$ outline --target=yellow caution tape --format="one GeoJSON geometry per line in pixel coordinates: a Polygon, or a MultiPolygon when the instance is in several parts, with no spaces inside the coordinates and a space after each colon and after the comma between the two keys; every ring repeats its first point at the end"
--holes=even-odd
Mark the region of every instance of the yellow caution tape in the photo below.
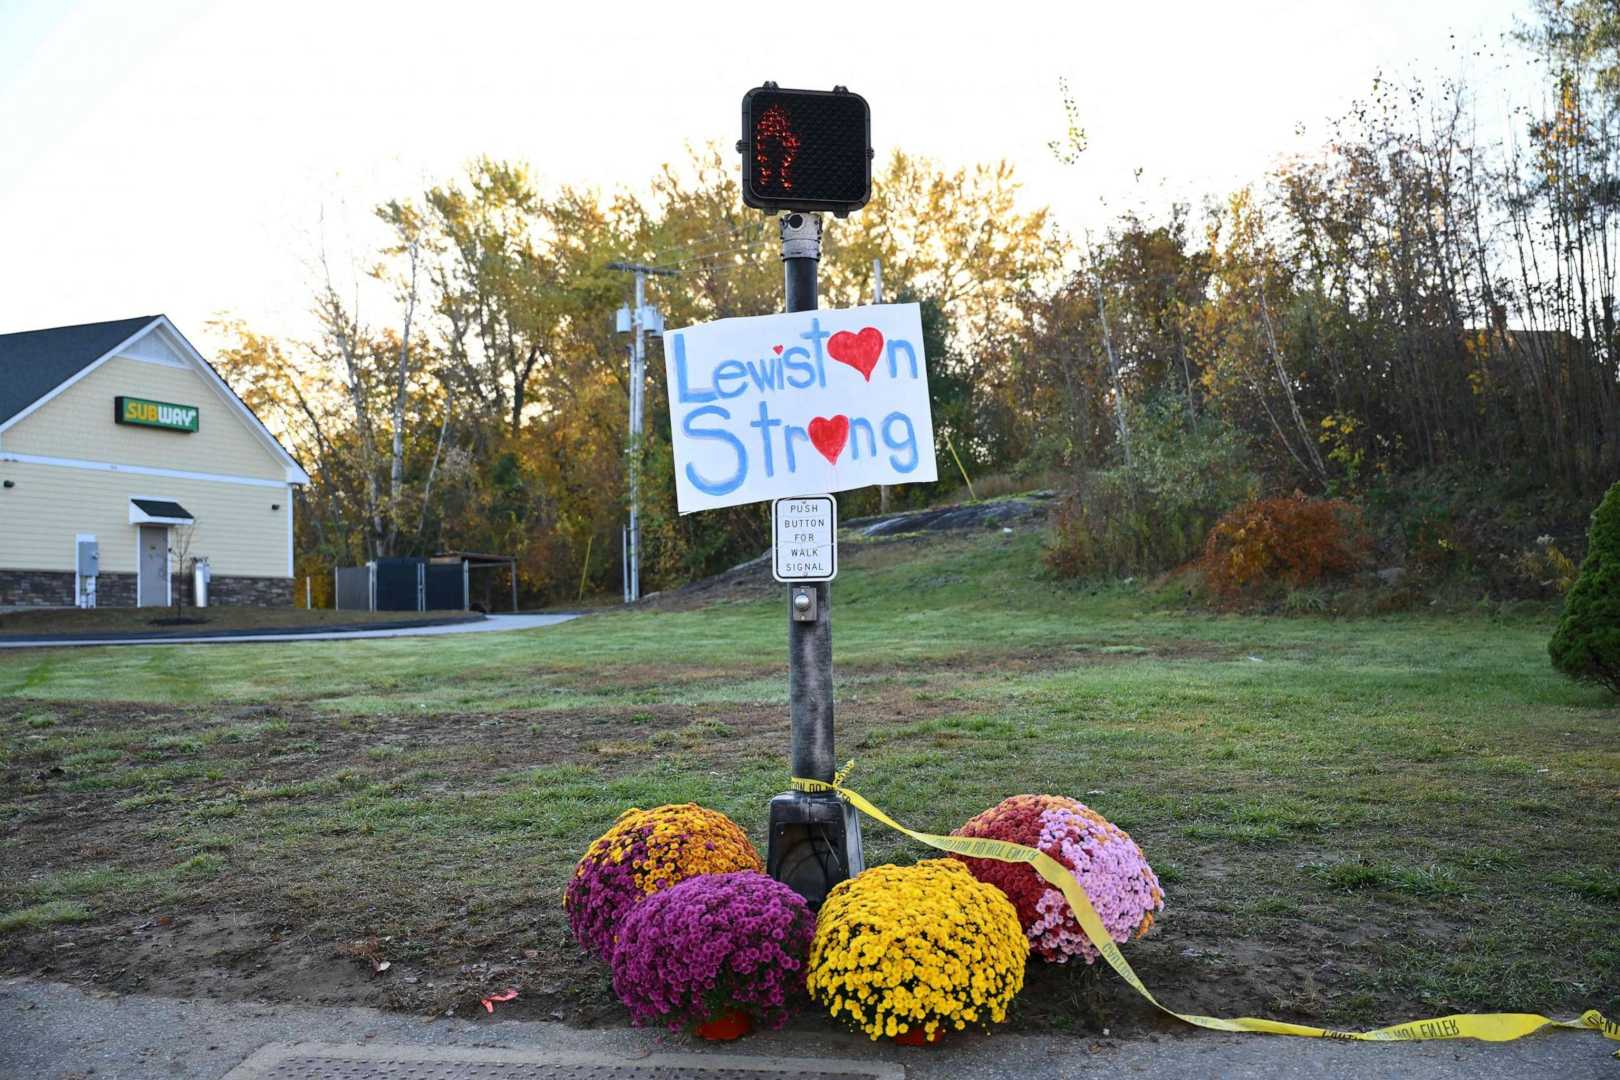
{"type": "Polygon", "coordinates": [[[1346,1031],[1246,1017],[1230,1019],[1179,1013],[1158,1001],[1129,965],[1095,911],[1084,890],[1065,865],[1038,849],[996,839],[950,836],[917,832],[899,823],[842,782],[850,767],[846,765],[831,783],[792,777],[791,786],[805,792],[834,792],[868,816],[928,846],[954,854],[1030,865],[1042,878],[1062,892],[1092,944],[1122,978],[1155,1007],[1187,1023],[1203,1028],[1231,1032],[1253,1032],[1341,1040],[1381,1042],[1467,1038],[1496,1042],[1511,1041],[1547,1028],[1597,1031],[1608,1039],[1620,1041],[1620,1023],[1608,1019],[1596,1010],[1587,1010],[1578,1020],[1557,1020],[1533,1013],[1458,1014],[1408,1022],[1363,1032],[1346,1031]]]}

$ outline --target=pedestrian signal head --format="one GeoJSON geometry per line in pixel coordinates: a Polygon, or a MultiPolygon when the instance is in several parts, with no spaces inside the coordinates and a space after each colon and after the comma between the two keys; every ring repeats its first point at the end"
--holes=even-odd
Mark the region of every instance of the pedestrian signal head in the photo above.
{"type": "Polygon", "coordinates": [[[742,105],[743,137],[737,146],[743,155],[742,191],[745,205],[769,211],[832,212],[840,217],[867,204],[871,189],[870,109],[864,98],[841,87],[828,91],[782,89],[768,83],[745,93],[742,105]]]}

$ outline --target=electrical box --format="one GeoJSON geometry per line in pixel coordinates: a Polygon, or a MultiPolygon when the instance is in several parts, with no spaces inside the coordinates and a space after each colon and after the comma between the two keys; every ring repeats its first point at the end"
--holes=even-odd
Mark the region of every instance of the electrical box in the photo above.
{"type": "Polygon", "coordinates": [[[96,540],[77,540],[77,573],[81,578],[94,577],[99,574],[99,546],[96,540]]]}

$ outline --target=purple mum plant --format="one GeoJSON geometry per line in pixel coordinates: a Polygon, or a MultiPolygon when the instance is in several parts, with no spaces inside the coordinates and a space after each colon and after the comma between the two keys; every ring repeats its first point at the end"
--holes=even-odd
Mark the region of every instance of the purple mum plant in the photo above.
{"type": "Polygon", "coordinates": [[[565,891],[564,904],[574,936],[585,950],[606,962],[611,956],[619,921],[641,898],[697,875],[764,868],[746,834],[724,814],[692,804],[627,810],[607,833],[595,840],[579,862],[565,891]]]}
{"type": "Polygon", "coordinates": [[[796,1009],[804,996],[806,959],[815,927],[815,916],[794,890],[754,870],[696,876],[641,900],[622,919],[611,959],[613,988],[638,1025],[657,1020],[673,1030],[699,1024],[732,1010],[742,1010],[769,1027],[781,1027],[796,1009]]]}

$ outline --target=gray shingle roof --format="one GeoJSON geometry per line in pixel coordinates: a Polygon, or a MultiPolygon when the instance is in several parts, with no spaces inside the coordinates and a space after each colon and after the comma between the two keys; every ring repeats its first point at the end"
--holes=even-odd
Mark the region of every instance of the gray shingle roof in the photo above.
{"type": "Polygon", "coordinates": [[[0,335],[0,423],[6,422],[143,328],[162,316],[149,315],[135,318],[45,329],[0,335]]]}
{"type": "Polygon", "coordinates": [[[137,498],[131,498],[131,502],[143,512],[153,517],[180,519],[194,519],[192,515],[182,506],[175,501],[137,498]]]}

